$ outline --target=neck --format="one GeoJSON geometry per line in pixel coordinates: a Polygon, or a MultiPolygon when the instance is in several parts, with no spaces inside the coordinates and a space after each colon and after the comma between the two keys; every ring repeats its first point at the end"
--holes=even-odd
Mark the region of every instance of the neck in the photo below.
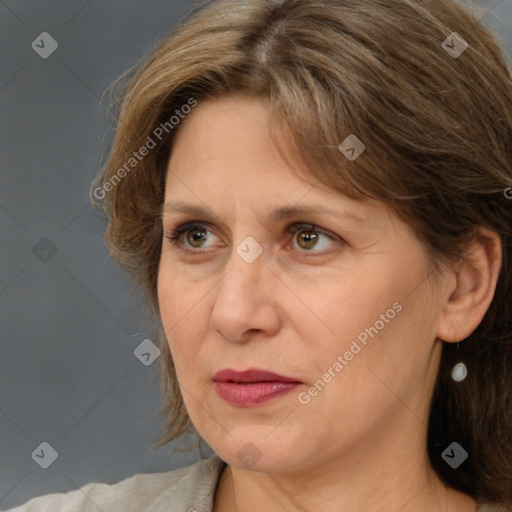
{"type": "Polygon", "coordinates": [[[414,512],[476,512],[476,502],[470,497],[444,485],[430,466],[423,436],[414,443],[408,442],[406,446],[399,440],[393,444],[383,435],[379,444],[368,443],[341,456],[333,454],[333,459],[318,466],[310,464],[303,468],[284,473],[258,472],[227,466],[220,479],[215,497],[213,512],[306,512],[316,511],[327,512],[414,512]]]}
{"type": "Polygon", "coordinates": [[[299,489],[296,483],[277,478],[269,473],[258,473],[250,478],[227,466],[222,475],[217,490],[213,512],[267,512],[271,510],[275,512],[309,512],[313,511],[330,512],[397,512],[430,512],[434,510],[441,512],[476,512],[476,503],[471,497],[444,486],[435,475],[416,483],[411,477],[405,486],[384,485],[377,489],[369,483],[369,478],[357,487],[349,490],[347,485],[330,486],[324,483],[312,491],[309,485],[307,489],[299,489]]]}

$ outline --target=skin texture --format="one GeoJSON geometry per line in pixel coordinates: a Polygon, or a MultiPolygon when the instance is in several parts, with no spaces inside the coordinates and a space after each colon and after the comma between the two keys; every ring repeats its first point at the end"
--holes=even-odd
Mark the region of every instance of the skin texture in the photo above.
{"type": "Polygon", "coordinates": [[[429,466],[426,449],[428,407],[444,342],[456,342],[468,336],[480,322],[491,301],[501,263],[499,237],[485,229],[468,250],[468,259],[436,276],[437,286],[430,281],[425,250],[410,228],[381,202],[359,203],[329,189],[313,177],[300,179],[280,157],[270,138],[265,103],[255,98],[231,97],[200,103],[182,124],[175,140],[167,174],[165,203],[180,201],[208,209],[211,218],[180,212],[168,207],[163,216],[164,237],[158,279],[159,307],[187,410],[198,432],[228,465],[217,488],[214,512],[317,510],[321,511],[475,511],[476,504],[472,498],[442,486],[429,466]],[[218,396],[212,378],[223,368],[261,368],[302,381],[299,389],[256,408],[232,406],[218,396]],[[363,223],[315,212],[278,221],[268,220],[268,211],[283,205],[322,206],[363,217],[363,223]],[[306,404],[299,402],[298,393],[306,393],[342,355],[347,364],[306,404]],[[254,262],[248,264],[235,250],[250,235],[264,250],[254,262]],[[377,324],[378,332],[349,360],[343,356],[362,331],[377,324]],[[198,231],[192,229],[173,242],[167,239],[175,228],[192,220],[204,227],[198,231]],[[294,234],[287,229],[297,223],[312,224],[327,231],[333,239],[321,234],[311,242],[311,229],[299,226],[294,234]],[[261,457],[249,466],[238,456],[242,448],[261,457]],[[395,303],[402,307],[390,320],[377,323],[395,303]]]}

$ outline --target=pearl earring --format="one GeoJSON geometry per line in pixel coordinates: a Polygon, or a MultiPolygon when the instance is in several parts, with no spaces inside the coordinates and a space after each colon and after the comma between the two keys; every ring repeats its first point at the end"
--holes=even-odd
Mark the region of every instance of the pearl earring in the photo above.
{"type": "MultiPolygon", "coordinates": [[[[460,382],[464,380],[467,376],[467,369],[466,365],[462,362],[459,362],[453,366],[451,373],[451,378],[456,382],[460,382]]],[[[457,349],[459,349],[459,342],[458,341],[457,345],[457,349]]]]}
{"type": "Polygon", "coordinates": [[[464,380],[467,376],[467,368],[465,364],[461,362],[460,362],[456,364],[455,364],[451,372],[451,378],[456,382],[460,382],[464,380]]]}

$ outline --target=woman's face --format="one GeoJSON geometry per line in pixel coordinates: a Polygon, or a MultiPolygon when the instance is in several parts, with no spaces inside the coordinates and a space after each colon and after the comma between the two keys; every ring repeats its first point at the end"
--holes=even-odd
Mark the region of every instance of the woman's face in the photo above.
{"type": "MultiPolygon", "coordinates": [[[[435,339],[442,302],[429,283],[425,251],[411,229],[380,203],[358,203],[321,185],[312,177],[308,182],[294,175],[270,142],[266,105],[256,99],[226,98],[198,104],[179,130],[170,159],[165,192],[164,236],[171,238],[172,231],[182,226],[188,228],[174,242],[164,237],[158,279],[160,311],[186,407],[196,429],[217,454],[231,465],[265,471],[299,470],[318,465],[334,464],[342,458],[356,463],[384,444],[390,449],[407,450],[425,444],[427,411],[440,356],[441,342],[435,339]],[[239,375],[217,374],[226,368],[239,372],[252,369],[275,373],[282,377],[253,374],[239,375]]],[[[340,151],[340,165],[351,165],[340,151]]]]}

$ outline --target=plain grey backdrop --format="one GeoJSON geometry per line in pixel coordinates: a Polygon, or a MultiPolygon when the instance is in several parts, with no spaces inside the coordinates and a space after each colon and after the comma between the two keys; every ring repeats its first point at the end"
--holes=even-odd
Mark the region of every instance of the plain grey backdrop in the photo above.
{"type": "MultiPolygon", "coordinates": [[[[136,473],[166,471],[197,461],[200,456],[195,452],[179,454],[167,460],[165,447],[149,454],[149,447],[162,434],[163,422],[156,417],[162,399],[157,365],[135,355],[148,352],[151,336],[138,303],[117,267],[109,259],[103,244],[101,219],[88,202],[90,182],[98,172],[112,135],[107,118],[108,95],[102,96],[113,80],[138,61],[196,4],[182,0],[4,0],[0,4],[0,348],[0,508],[4,510],[20,504],[37,495],[72,490],[94,480],[113,483],[136,473]]],[[[496,30],[512,64],[512,0],[475,0],[476,5],[486,10],[480,21],[496,30]]]]}

